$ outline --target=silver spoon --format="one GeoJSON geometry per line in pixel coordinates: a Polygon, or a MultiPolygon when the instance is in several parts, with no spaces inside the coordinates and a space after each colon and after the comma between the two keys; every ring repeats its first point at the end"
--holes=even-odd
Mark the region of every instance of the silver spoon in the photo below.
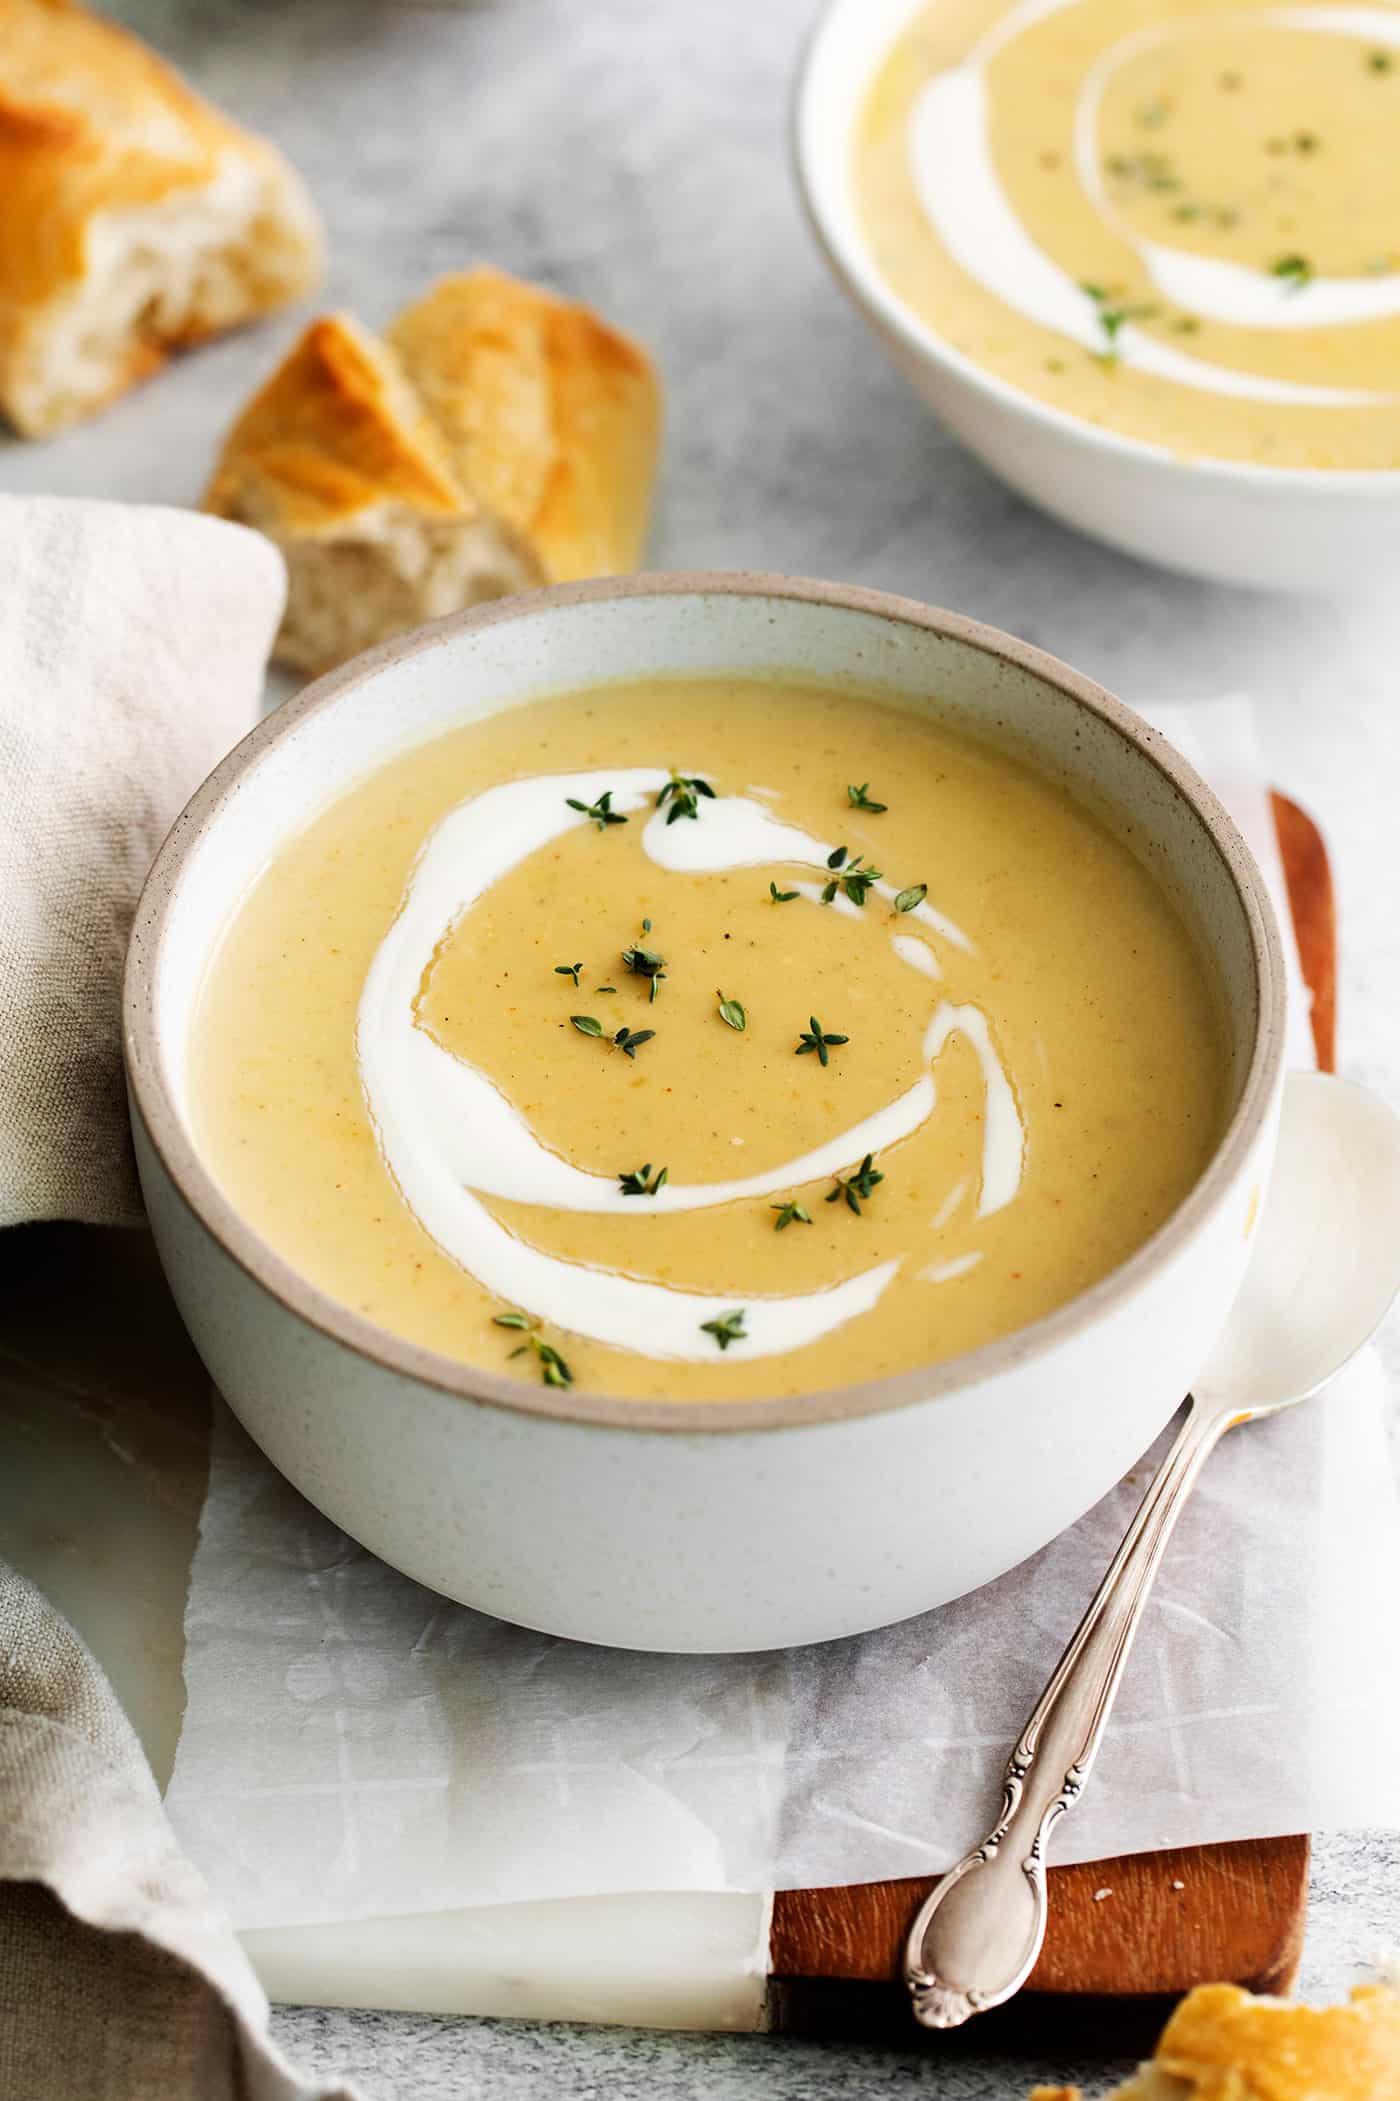
{"type": "Polygon", "coordinates": [[[1204,1462],[1226,1429],[1300,1402],[1318,1391],[1369,1340],[1400,1285],[1400,1118],[1366,1089],[1324,1075],[1299,1073],[1287,1079],[1276,1163],[1242,1290],[1192,1394],[1184,1424],[1008,1761],[1002,1815],[992,1833],[939,1881],[916,1916],[906,1944],[905,1978],[920,2025],[947,2029],[1008,2000],[1023,1986],[1041,1949],[1047,1918],[1045,1859],[1050,1829],[1075,1804],[1087,1780],[1149,1592],[1173,1528],[1204,1462]]]}

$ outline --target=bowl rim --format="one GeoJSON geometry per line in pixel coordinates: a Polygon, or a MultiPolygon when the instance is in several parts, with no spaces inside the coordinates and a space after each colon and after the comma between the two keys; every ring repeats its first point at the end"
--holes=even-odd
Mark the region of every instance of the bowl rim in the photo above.
{"type": "Polygon", "coordinates": [[[1214,793],[1158,731],[1099,685],[1046,653],[981,622],[872,589],[764,572],[651,572],[563,584],[486,603],[378,645],[308,685],[260,721],[213,770],[174,823],[151,869],[135,910],[123,984],[123,1045],[131,1100],[162,1168],[199,1225],[255,1284],[306,1325],[381,1370],[465,1401],[578,1426],[708,1435],[814,1428],[909,1407],[964,1390],[1050,1352],[1126,1304],[1142,1284],[1161,1272],[1228,1196],[1271,1111],[1283,1064],[1286,983],[1280,935],[1262,875],[1246,843],[1214,793]],[[964,644],[1049,685],[1128,742],[1193,812],[1219,855],[1246,920],[1257,994],[1254,1030],[1238,1102],[1201,1176],[1155,1233],[1109,1274],[1040,1319],[947,1360],[849,1385],[775,1398],[671,1402],[533,1385],[467,1364],[384,1329],[312,1283],[241,1215],[205,1164],[175,1102],[165,1065],[177,1052],[163,1040],[157,997],[170,922],[191,856],[247,774],[303,724],[400,662],[497,625],[546,618],[559,609],[645,598],[719,596],[774,600],[872,616],[964,644]]]}
{"type": "MultiPolygon", "coordinates": [[[[862,240],[852,239],[826,214],[820,170],[828,157],[818,150],[813,108],[818,72],[838,19],[859,15],[863,0],[824,0],[805,37],[789,100],[789,149],[802,211],[830,270],[852,298],[909,353],[934,364],[997,407],[1097,452],[1207,482],[1310,497],[1351,492],[1364,501],[1379,501],[1400,494],[1400,468],[1307,468],[1183,454],[1076,416],[1012,385],[947,343],[907,305],[886,279],[862,240]]],[[[898,36],[928,0],[909,0],[898,36]]],[[[876,46],[876,62],[892,48],[892,38],[876,46]]]]}

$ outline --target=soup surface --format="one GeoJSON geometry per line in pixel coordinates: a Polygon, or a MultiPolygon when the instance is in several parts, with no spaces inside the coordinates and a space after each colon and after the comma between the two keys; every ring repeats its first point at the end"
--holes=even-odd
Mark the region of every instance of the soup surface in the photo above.
{"type": "Polygon", "coordinates": [[[845,693],[713,679],[601,688],[518,707],[406,751],[324,810],[274,858],[237,912],[207,975],[189,1049],[195,1136],[234,1205],[308,1278],[385,1328],[479,1367],[623,1395],[719,1399],[808,1392],[942,1359],[1041,1316],[1124,1260],[1181,1200],[1210,1155],[1224,1115],[1224,1057],[1213,990],[1182,920],[1124,844],[1042,775],[936,720],[845,693]]]}
{"type": "Polygon", "coordinates": [[[1299,467],[1396,468],[1400,453],[1400,9],[1341,1],[1286,8],[1258,0],[1005,0],[935,0],[905,31],[877,76],[857,132],[853,176],[866,243],[895,293],[943,340],[1004,381],[1077,417],[1185,454],[1299,467]]]}

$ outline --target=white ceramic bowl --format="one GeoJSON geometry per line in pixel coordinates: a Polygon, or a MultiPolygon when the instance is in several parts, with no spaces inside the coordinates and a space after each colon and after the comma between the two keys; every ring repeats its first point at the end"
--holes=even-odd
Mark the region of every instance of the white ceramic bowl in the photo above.
{"type": "Polygon", "coordinates": [[[829,0],[809,42],[794,94],[793,141],[799,187],[814,232],[837,279],[922,396],[971,451],[1012,487],[1059,518],[1127,552],[1220,582],[1335,594],[1392,586],[1400,552],[1400,471],[1300,470],[1183,457],[1082,421],[1017,390],[947,344],[897,296],[875,264],[861,234],[850,179],[853,134],[871,79],[899,33],[925,0],[829,0]]]}
{"type": "Polygon", "coordinates": [[[596,1642],[670,1650],[741,1650],[834,1637],[906,1616],[984,1583],[1040,1546],[1094,1502],[1146,1448],[1180,1400],[1232,1300],[1271,1155],[1281,1082],[1283,978],[1278,937],[1260,875],[1223,810],[1156,732],[1092,684],[1037,651],[972,623],[881,594],[774,578],[676,576],[594,582],[510,599],[372,651],[287,704],[244,741],[197,794],[164,845],[137,912],[125,987],[126,1052],[138,1157],[153,1231],[181,1312],[213,1377],[254,1438],[301,1491],[357,1539],[435,1590],[525,1625],[596,1642]],[[200,978],[230,912],[268,856],[312,811],[406,744],[549,689],[654,673],[773,671],[891,692],[1016,740],[1048,769],[1129,811],[1138,848],[1190,900],[1226,986],[1235,1068],[1235,1108],[1212,1164],[1171,1220],[1122,1268],[1050,1317],[949,1364],[808,1397],[735,1404],[643,1403],[541,1386],[470,1368],[389,1335],[307,1283],[234,1211],[201,1159],[185,1110],[184,1053],[200,978]]]}

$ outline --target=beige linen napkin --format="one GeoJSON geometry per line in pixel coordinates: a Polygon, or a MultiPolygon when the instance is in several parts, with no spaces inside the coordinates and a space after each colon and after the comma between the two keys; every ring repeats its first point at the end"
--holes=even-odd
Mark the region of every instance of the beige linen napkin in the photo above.
{"type": "Polygon", "coordinates": [[[38,1218],[134,1224],[142,1215],[130,1147],[119,1048],[119,985],[129,923],[140,886],[160,841],[194,787],[255,720],[269,643],[281,616],[286,579],[280,555],[263,537],[222,521],[174,510],[62,499],[0,497],[0,1227],[38,1218]]]}
{"type": "MultiPolygon", "coordinates": [[[[133,1224],[141,1215],[127,1126],[119,1046],[119,986],[126,935],[138,891],[161,837],[198,781],[254,720],[286,583],[280,554],[251,531],[194,514],[100,503],[0,497],[0,1226],[45,1218],[133,1224]]],[[[349,2101],[349,2089],[307,2086],[266,2040],[267,2003],[224,1915],[177,1846],[140,1747],[92,1656],[32,1586],[0,1560],[0,2101],[349,2101]]]]}

